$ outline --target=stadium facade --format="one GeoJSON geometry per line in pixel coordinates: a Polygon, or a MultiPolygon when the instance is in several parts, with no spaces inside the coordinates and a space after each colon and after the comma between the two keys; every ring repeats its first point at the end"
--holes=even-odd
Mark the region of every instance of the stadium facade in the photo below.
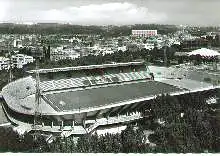
{"type": "Polygon", "coordinates": [[[169,94],[174,96],[196,92],[210,91],[216,89],[211,84],[198,82],[193,80],[187,80],[185,74],[173,74],[174,71],[167,71],[165,77],[161,76],[156,69],[151,70],[143,61],[133,61],[135,62],[119,63],[73,67],[46,69],[41,69],[29,71],[30,76],[19,79],[6,85],[2,90],[2,95],[4,99],[3,109],[8,119],[15,125],[27,132],[35,132],[39,131],[43,133],[52,133],[60,135],[67,136],[74,134],[84,134],[92,132],[96,128],[101,125],[113,124],[133,121],[143,117],[142,109],[146,107],[146,101],[154,99],[156,95],[169,94]]]}

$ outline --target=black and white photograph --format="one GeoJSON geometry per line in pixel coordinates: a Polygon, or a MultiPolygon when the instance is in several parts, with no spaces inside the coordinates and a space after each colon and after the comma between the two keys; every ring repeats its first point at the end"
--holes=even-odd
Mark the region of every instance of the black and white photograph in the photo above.
{"type": "Polygon", "coordinates": [[[85,154],[98,154],[102,153],[119,154],[142,154],[163,153],[184,154],[195,153],[220,153],[220,0],[0,0],[0,153],[42,153],[46,155],[50,153],[85,154]]]}

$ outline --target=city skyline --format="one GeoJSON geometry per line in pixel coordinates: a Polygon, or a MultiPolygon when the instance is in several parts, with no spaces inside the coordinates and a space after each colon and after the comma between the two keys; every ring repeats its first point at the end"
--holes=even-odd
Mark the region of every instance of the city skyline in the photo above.
{"type": "Polygon", "coordinates": [[[207,26],[211,25],[216,26],[220,25],[218,19],[220,19],[220,14],[218,14],[218,7],[220,4],[219,0],[209,0],[211,1],[201,0],[149,0],[145,1],[141,0],[134,1],[128,0],[95,0],[93,1],[89,0],[69,1],[65,0],[61,1],[55,0],[40,0],[36,1],[24,0],[0,0],[0,22],[9,22],[30,24],[34,22],[45,22],[49,23],[53,22],[60,23],[66,23],[84,25],[114,25],[147,24],[155,23],[156,24],[197,25],[207,26]]]}

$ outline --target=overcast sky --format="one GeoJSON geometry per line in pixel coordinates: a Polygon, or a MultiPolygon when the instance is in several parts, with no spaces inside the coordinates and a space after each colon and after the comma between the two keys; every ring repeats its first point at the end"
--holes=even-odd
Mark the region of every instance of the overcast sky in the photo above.
{"type": "Polygon", "coordinates": [[[179,24],[202,25],[211,25],[220,26],[220,0],[0,0],[0,22],[68,22],[73,24],[94,25],[103,25],[114,24],[118,25],[129,24],[144,24],[148,23],[171,24],[179,24]]]}

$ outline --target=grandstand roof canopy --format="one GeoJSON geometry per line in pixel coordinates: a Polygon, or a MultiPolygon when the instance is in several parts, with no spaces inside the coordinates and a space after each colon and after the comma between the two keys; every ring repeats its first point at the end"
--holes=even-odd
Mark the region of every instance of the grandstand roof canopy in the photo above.
{"type": "Polygon", "coordinates": [[[134,62],[121,63],[107,64],[97,65],[81,66],[72,67],[56,68],[47,69],[31,70],[26,72],[31,73],[36,73],[38,71],[40,73],[56,72],[65,71],[79,70],[88,69],[104,68],[113,67],[125,66],[134,65],[140,65],[144,63],[144,61],[136,61],[134,62]]]}
{"type": "Polygon", "coordinates": [[[205,57],[211,57],[220,56],[220,53],[214,50],[209,49],[205,48],[200,48],[202,49],[198,49],[193,51],[187,54],[190,56],[197,55],[199,55],[205,57]]]}

